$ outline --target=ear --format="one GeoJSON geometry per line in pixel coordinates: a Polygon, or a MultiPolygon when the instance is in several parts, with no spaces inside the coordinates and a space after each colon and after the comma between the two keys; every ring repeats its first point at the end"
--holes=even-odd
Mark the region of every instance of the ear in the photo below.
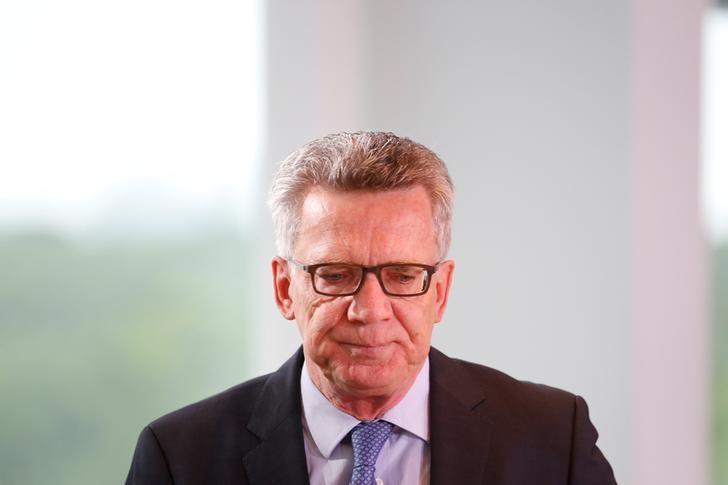
{"type": "Polygon", "coordinates": [[[272,261],[272,270],[276,303],[280,312],[285,319],[292,320],[296,317],[293,308],[293,301],[290,294],[291,280],[289,269],[288,262],[282,258],[275,256],[272,261]]]}
{"type": "Polygon", "coordinates": [[[433,281],[436,301],[435,300],[436,318],[435,323],[440,322],[444,314],[447,305],[455,264],[453,260],[446,260],[441,263],[433,281]]]}

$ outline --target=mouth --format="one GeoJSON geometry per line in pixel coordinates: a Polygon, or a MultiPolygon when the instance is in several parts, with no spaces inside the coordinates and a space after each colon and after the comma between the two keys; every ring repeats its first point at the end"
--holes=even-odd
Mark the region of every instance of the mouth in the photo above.
{"type": "Polygon", "coordinates": [[[341,343],[342,347],[354,358],[371,359],[380,359],[385,356],[389,355],[394,343],[388,342],[381,344],[370,344],[348,343],[341,343]]]}

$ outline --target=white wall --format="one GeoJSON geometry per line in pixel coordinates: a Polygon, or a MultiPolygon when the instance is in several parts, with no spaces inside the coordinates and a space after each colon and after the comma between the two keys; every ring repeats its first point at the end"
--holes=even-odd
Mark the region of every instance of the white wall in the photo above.
{"type": "MultiPolygon", "coordinates": [[[[322,0],[311,2],[268,2],[268,150],[266,158],[269,167],[304,142],[330,132],[363,129],[391,130],[431,146],[449,165],[456,187],[456,210],[452,256],[458,262],[449,313],[436,332],[434,344],[447,353],[499,368],[519,378],[548,383],[584,395],[601,435],[599,443],[614,466],[619,483],[705,484],[705,378],[702,251],[698,245],[697,168],[698,33],[691,24],[701,11],[699,3],[681,2],[679,10],[648,1],[476,2],[368,2],[322,0]],[[656,429],[673,425],[670,415],[691,412],[678,441],[656,429]],[[669,379],[670,389],[686,386],[691,392],[691,405],[652,385],[669,379]],[[693,448],[684,460],[663,461],[661,453],[672,457],[678,446],[693,448]],[[654,52],[661,37],[674,38],[670,54],[654,52]],[[690,278],[665,282],[675,264],[690,278]],[[664,115],[672,120],[669,130],[651,130],[664,115]],[[659,177],[666,152],[670,162],[669,178],[659,177]],[[660,83],[679,74],[685,83],[660,83]],[[653,220],[671,219],[653,232],[653,220]],[[680,95],[681,103],[673,111],[671,97],[680,95]],[[654,103],[638,102],[651,91],[654,103]],[[687,352],[673,353],[680,341],[687,352]],[[681,197],[670,197],[677,186],[681,197]]],[[[269,269],[260,265],[261,299],[258,371],[274,369],[299,344],[294,325],[283,320],[273,306],[269,269]]],[[[260,247],[264,260],[273,254],[272,237],[260,247]]],[[[268,219],[261,208],[261,234],[271,234],[268,219]]]]}

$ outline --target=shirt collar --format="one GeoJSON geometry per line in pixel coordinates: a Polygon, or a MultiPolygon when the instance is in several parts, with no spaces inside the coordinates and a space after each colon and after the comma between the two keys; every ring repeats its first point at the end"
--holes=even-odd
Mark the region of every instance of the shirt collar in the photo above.
{"type": "MultiPolygon", "coordinates": [[[[303,411],[303,421],[321,454],[327,459],[342,440],[360,421],[356,418],[343,412],[330,403],[313,383],[308,372],[305,361],[301,373],[301,391],[303,411]]],[[[381,419],[391,422],[397,427],[416,436],[424,441],[429,443],[429,418],[428,414],[429,382],[429,357],[419,372],[413,384],[400,402],[384,414],[381,419]]]]}

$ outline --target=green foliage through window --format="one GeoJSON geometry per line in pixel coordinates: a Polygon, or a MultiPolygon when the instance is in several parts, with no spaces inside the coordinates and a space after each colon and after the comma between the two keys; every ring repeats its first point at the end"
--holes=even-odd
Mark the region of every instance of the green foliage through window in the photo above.
{"type": "Polygon", "coordinates": [[[724,242],[714,248],[713,259],[713,290],[714,344],[713,349],[714,363],[713,386],[714,399],[713,403],[714,417],[713,455],[714,471],[714,484],[719,485],[728,485],[728,242],[724,242]]]}
{"type": "Polygon", "coordinates": [[[250,270],[244,256],[251,253],[245,240],[233,233],[224,231],[192,241],[152,241],[74,242],[43,232],[0,235],[0,410],[0,483],[6,485],[123,483],[139,431],[147,422],[162,414],[236,384],[245,378],[250,270]]]}

